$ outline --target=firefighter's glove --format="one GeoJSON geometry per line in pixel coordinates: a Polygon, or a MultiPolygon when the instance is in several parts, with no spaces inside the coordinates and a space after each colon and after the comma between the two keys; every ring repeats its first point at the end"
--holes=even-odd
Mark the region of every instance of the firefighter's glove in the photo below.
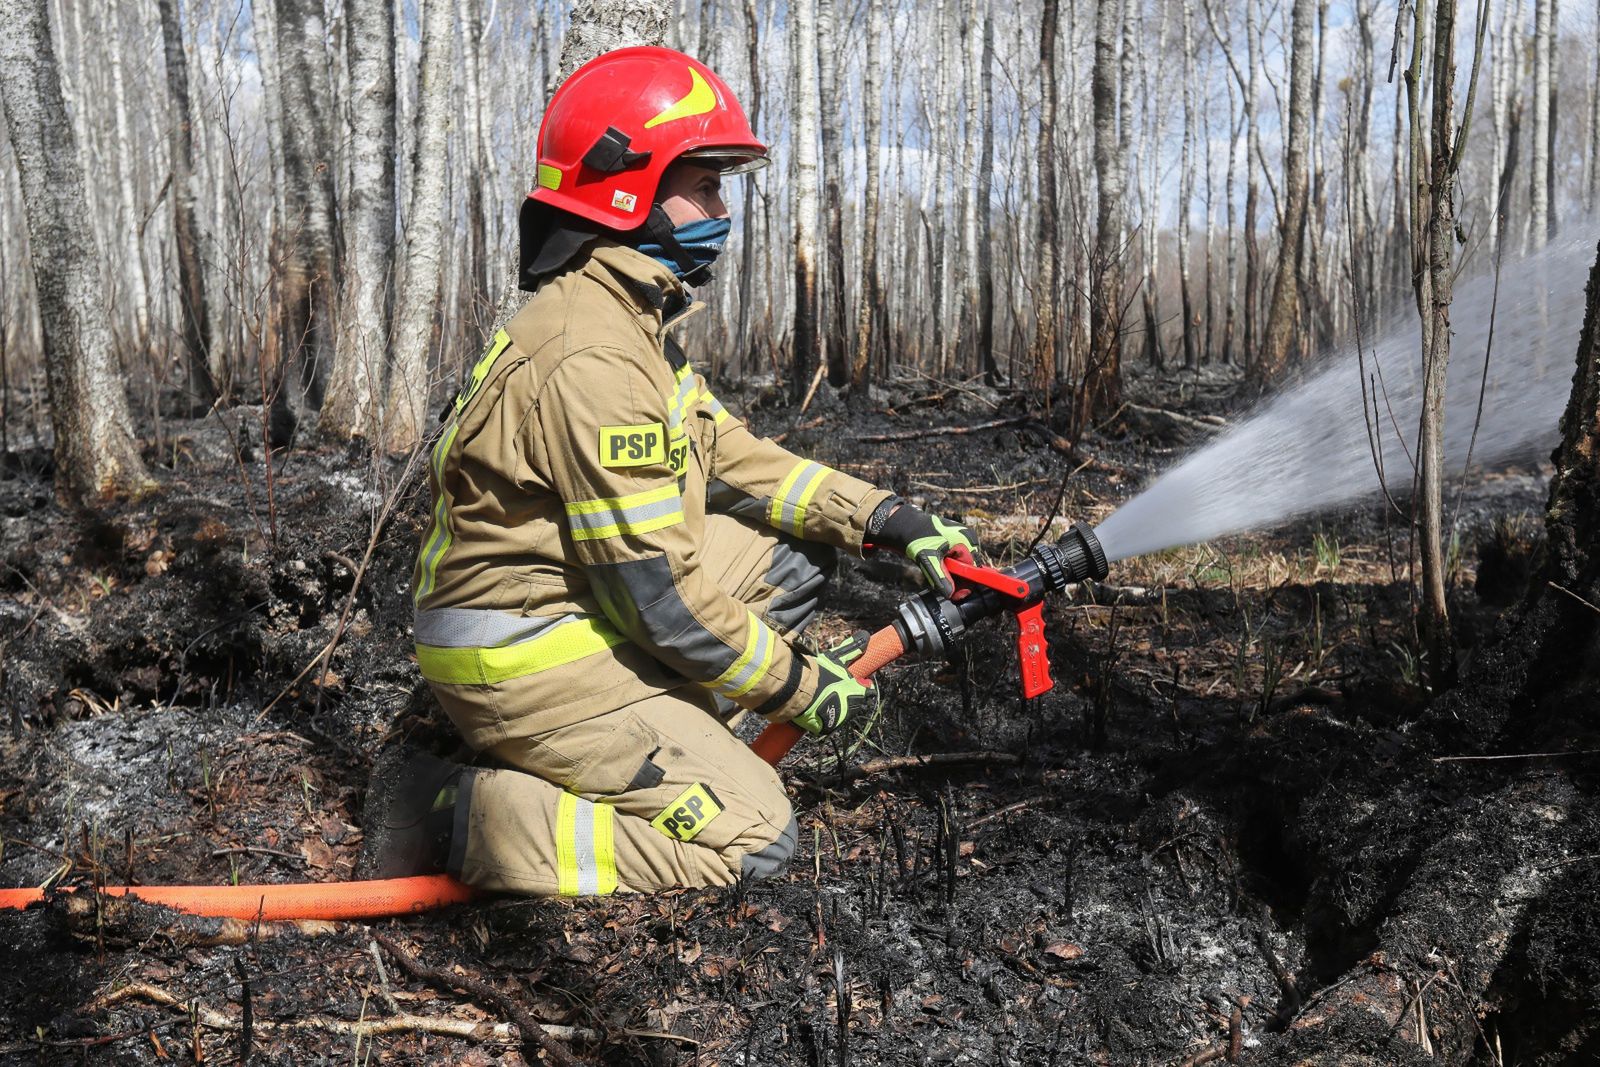
{"type": "Polygon", "coordinates": [[[954,593],[954,586],[944,564],[944,558],[957,548],[963,547],[977,556],[977,536],[969,527],[955,524],[902,503],[883,521],[881,528],[871,539],[874,544],[899,550],[920,569],[929,587],[946,599],[954,593]]]}
{"type": "Polygon", "coordinates": [[[865,652],[868,634],[860,630],[853,637],[818,654],[816,660],[819,674],[816,692],[810,704],[792,720],[794,724],[813,736],[824,736],[839,728],[852,716],[865,709],[871,684],[859,681],[849,673],[849,666],[865,652]]]}

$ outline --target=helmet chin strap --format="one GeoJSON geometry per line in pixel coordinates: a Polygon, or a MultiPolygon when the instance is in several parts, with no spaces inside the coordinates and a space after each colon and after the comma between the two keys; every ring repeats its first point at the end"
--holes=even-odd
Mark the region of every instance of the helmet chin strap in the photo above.
{"type": "Polygon", "coordinates": [[[697,287],[710,282],[712,275],[710,265],[697,263],[675,236],[673,224],[660,203],[654,203],[651,208],[643,228],[645,233],[677,262],[680,279],[687,285],[697,287]]]}

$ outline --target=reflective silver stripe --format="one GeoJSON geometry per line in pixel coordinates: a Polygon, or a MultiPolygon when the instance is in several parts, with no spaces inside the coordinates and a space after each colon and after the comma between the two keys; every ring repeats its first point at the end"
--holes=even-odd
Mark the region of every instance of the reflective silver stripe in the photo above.
{"type": "Polygon", "coordinates": [[[799,524],[796,517],[802,501],[812,489],[814,483],[826,475],[826,468],[813,462],[806,462],[802,467],[799,475],[790,482],[781,499],[774,501],[774,508],[779,514],[778,528],[785,530],[794,530],[799,524]]]}
{"type": "Polygon", "coordinates": [[[748,661],[739,671],[720,688],[726,694],[741,694],[748,689],[750,683],[759,672],[764,672],[770,665],[770,647],[772,639],[772,631],[757,619],[755,629],[755,648],[748,661]]]}
{"type": "Polygon", "coordinates": [[[577,867],[579,895],[597,895],[599,891],[599,873],[595,850],[595,804],[578,797],[576,808],[574,827],[574,857],[577,867]]]}
{"type": "Polygon", "coordinates": [[[607,531],[607,535],[614,535],[621,528],[640,524],[647,520],[665,517],[682,512],[681,498],[675,494],[660,500],[619,508],[608,508],[587,513],[569,514],[569,523],[573,532],[586,531],[592,532],[607,531]]]}
{"type": "Polygon", "coordinates": [[[691,370],[678,383],[676,394],[669,405],[670,427],[676,429],[682,422],[685,411],[697,391],[697,387],[694,374],[691,370]]]}
{"type": "Polygon", "coordinates": [[[554,627],[580,618],[572,614],[553,617],[524,616],[488,609],[436,608],[416,611],[413,624],[414,639],[417,644],[446,648],[502,647],[532,640],[554,627]]]}

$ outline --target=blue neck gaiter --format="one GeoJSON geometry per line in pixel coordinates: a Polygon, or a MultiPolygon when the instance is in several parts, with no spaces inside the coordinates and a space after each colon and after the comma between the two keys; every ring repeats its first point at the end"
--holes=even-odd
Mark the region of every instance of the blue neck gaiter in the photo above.
{"type": "MultiPolygon", "coordinates": [[[[673,235],[698,266],[707,266],[716,260],[731,232],[731,219],[724,218],[694,220],[674,228],[673,235]]],[[[639,251],[656,259],[681,279],[685,273],[662,245],[648,241],[635,245],[639,251]]]]}

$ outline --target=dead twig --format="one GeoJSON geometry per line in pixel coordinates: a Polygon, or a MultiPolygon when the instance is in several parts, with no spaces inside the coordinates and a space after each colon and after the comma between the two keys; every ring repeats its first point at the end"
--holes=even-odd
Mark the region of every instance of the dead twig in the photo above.
{"type": "Polygon", "coordinates": [[[534,1019],[510,997],[481,980],[464,975],[459,975],[423,964],[387,935],[378,933],[373,938],[411,976],[421,981],[491,1003],[508,1016],[521,1034],[523,1043],[536,1058],[540,1053],[557,1067],[576,1067],[575,1061],[551,1036],[545,1025],[534,1019]]]}
{"type": "Polygon", "coordinates": [[[968,821],[965,825],[965,829],[970,830],[976,827],[1001,819],[1016,812],[1021,811],[1050,799],[1049,795],[1040,795],[1026,798],[1000,808],[968,821]]]}
{"type": "Polygon", "coordinates": [[[1024,425],[1034,421],[1033,416],[1017,416],[978,423],[919,429],[878,434],[856,435],[852,439],[864,443],[884,443],[920,439],[938,436],[965,435],[988,430],[1024,425]]]}
{"type": "Polygon", "coordinates": [[[1227,1056],[1229,1047],[1228,1043],[1220,1043],[1198,1053],[1182,1061],[1181,1067],[1195,1067],[1220,1060],[1227,1056]]]}
{"type": "Polygon", "coordinates": [[[1465,755],[1436,757],[1432,759],[1434,763],[1453,762],[1484,762],[1523,759],[1554,758],[1600,754],[1600,749],[1586,749],[1581,750],[1485,755],[1465,755]]]}
{"type": "Polygon", "coordinates": [[[808,420],[795,424],[790,430],[786,430],[771,438],[773,443],[781,444],[789,437],[791,433],[815,428],[823,424],[827,420],[827,415],[820,415],[808,420]]]}
{"type": "MultiPolygon", "coordinates": [[[[288,1020],[253,1020],[253,1028],[267,1033],[308,1030],[320,1030],[368,1038],[390,1034],[416,1032],[481,1041],[510,1042],[515,1040],[513,1024],[404,1014],[378,1019],[350,1020],[318,1015],[288,1020]]],[[[142,1000],[183,1011],[203,1028],[228,1032],[240,1031],[242,1023],[214,1009],[203,1006],[196,1000],[185,1000],[150,983],[133,982],[94,999],[81,1009],[86,1014],[104,1011],[126,1000],[142,1000]]]]}
{"type": "Polygon", "coordinates": [[[295,861],[303,865],[306,861],[303,856],[285,851],[258,846],[238,846],[213,850],[210,854],[213,858],[237,854],[255,854],[272,856],[295,861]]]}

